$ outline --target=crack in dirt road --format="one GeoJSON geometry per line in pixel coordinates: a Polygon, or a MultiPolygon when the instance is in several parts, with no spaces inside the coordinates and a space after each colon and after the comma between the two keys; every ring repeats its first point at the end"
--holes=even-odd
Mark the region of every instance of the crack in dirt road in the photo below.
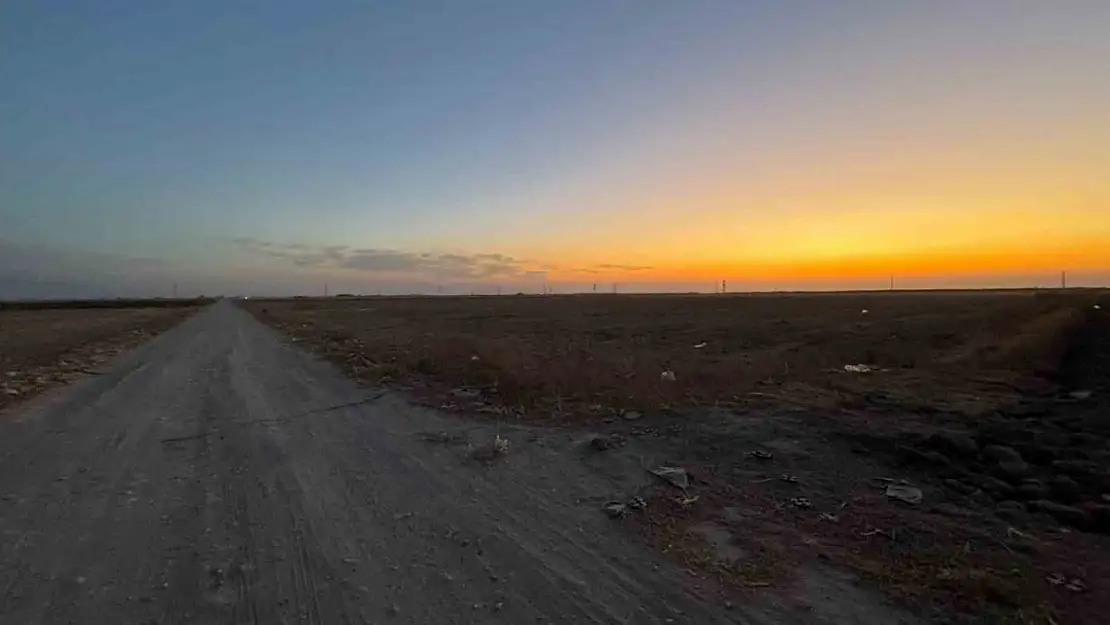
{"type": "MultiPolygon", "coordinates": [[[[419,432],[459,430],[460,423],[414,407],[387,393],[370,396],[327,364],[280,341],[274,333],[224,301],[118,360],[106,374],[78,383],[64,398],[29,406],[18,419],[0,426],[0,593],[0,623],[530,623],[780,623],[769,614],[732,610],[699,598],[688,576],[646,549],[584,501],[606,496],[607,483],[570,457],[527,438],[524,429],[502,426],[500,433],[516,438],[511,454],[490,468],[464,462],[449,449],[417,440],[419,432]]],[[[475,434],[492,438],[495,425],[475,434]]]]}

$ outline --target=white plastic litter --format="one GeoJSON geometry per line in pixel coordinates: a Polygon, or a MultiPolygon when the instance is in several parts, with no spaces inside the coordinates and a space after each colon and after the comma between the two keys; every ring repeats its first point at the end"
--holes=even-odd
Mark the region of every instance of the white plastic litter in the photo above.
{"type": "Polygon", "coordinates": [[[674,372],[669,370],[666,370],[662,372],[660,377],[662,381],[667,381],[672,382],[676,381],[676,376],[674,372]]]}
{"type": "Polygon", "coordinates": [[[869,373],[873,372],[877,370],[876,368],[865,364],[849,364],[844,366],[844,370],[848,372],[857,373],[869,373]]]}
{"type": "Polygon", "coordinates": [[[696,344],[693,346],[695,349],[700,349],[706,347],[707,343],[705,342],[701,342],[696,344]]]}
{"type": "Polygon", "coordinates": [[[862,309],[860,313],[865,315],[870,313],[869,312],[867,309],[862,309]]]}

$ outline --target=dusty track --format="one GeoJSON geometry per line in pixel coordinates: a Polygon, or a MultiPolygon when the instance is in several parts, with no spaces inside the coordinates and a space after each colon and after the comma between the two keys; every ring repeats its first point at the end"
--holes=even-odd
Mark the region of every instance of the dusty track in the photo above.
{"type": "Polygon", "coordinates": [[[774,622],[767,616],[726,610],[716,602],[696,599],[688,577],[645,549],[583,499],[597,495],[598,477],[546,446],[541,435],[509,430],[514,447],[503,461],[487,467],[470,460],[464,446],[428,444],[418,433],[447,430],[483,443],[493,425],[462,431],[459,424],[358,387],[328,365],[282,343],[274,333],[228,303],[220,303],[118,361],[108,373],[85,381],[62,396],[43,399],[0,429],[0,623],[483,623],[492,622],[659,623],[774,622]]]}

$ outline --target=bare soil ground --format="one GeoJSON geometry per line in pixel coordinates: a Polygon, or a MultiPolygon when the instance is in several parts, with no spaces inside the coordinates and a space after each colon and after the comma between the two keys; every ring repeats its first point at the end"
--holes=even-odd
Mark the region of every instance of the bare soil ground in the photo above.
{"type": "Polygon", "coordinates": [[[442,409],[593,431],[592,454],[618,463],[636,450],[685,469],[689,484],[615,493],[625,523],[655,545],[738,601],[800,605],[799,622],[851,622],[812,604],[818,594],[843,592],[830,571],[864,581],[926,618],[957,622],[1097,623],[1110,605],[1110,444],[1110,298],[1102,291],[1042,292],[899,293],[757,296],[599,296],[251,301],[247,306],[257,317],[338,364],[358,380],[404,389],[412,398],[442,409]],[[909,504],[888,495],[900,492],[922,501],[909,504]],[[845,365],[867,365],[865,372],[845,370],[845,365]]]}
{"type": "Polygon", "coordinates": [[[28,303],[0,303],[0,411],[38,395],[49,389],[67,384],[84,376],[97,373],[120,352],[127,350],[176,325],[199,309],[198,305],[138,307],[129,302],[122,308],[108,308],[110,302],[97,302],[95,306],[78,308],[74,302],[64,306],[33,307],[28,303]]]}

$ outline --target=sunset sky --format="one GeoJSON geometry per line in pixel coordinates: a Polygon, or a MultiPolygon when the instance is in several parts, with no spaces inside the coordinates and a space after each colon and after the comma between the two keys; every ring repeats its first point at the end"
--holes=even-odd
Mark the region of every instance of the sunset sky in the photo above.
{"type": "Polygon", "coordinates": [[[1056,285],[1063,269],[1075,285],[1110,285],[1110,3],[1105,0],[839,1],[476,0],[472,2],[211,0],[176,2],[10,0],[0,5],[0,298],[168,294],[229,293],[314,294],[323,290],[374,293],[536,290],[547,281],[558,291],[587,290],[710,290],[723,278],[735,290],[885,288],[892,274],[903,288],[1056,285]]]}

